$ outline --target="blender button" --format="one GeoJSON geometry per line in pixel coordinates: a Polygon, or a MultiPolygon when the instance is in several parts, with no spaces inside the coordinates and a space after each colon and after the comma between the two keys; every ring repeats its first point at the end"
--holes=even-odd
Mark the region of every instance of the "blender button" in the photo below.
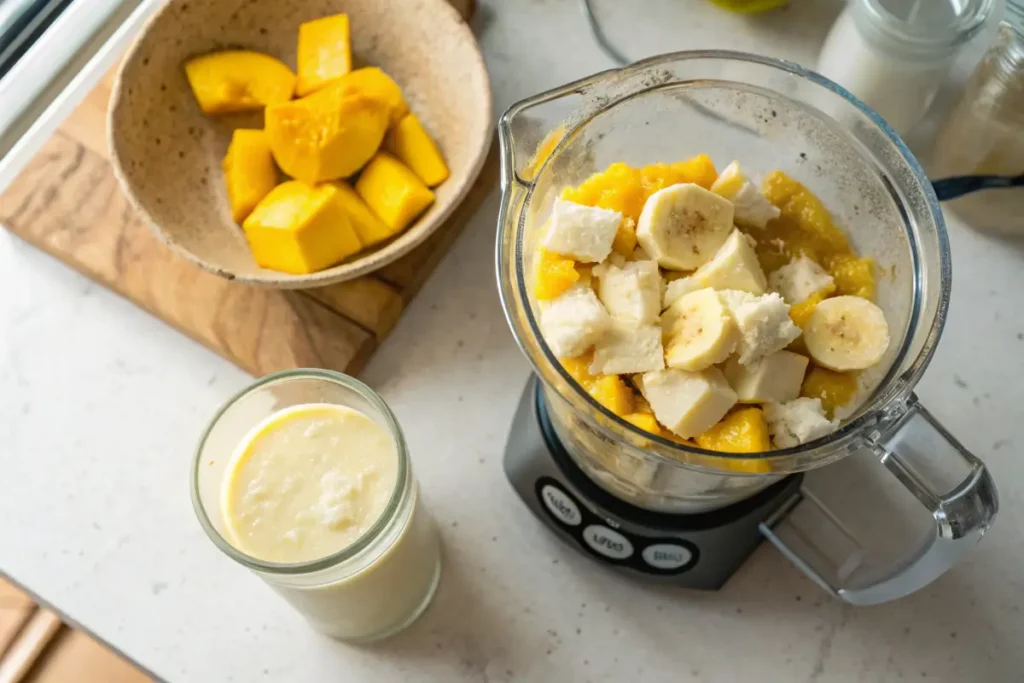
{"type": "Polygon", "coordinates": [[[607,527],[599,525],[590,525],[583,530],[583,537],[586,543],[594,550],[600,554],[610,558],[620,560],[625,559],[633,554],[633,547],[630,541],[623,535],[607,527]]]}
{"type": "Polygon", "coordinates": [[[575,501],[566,493],[559,488],[551,484],[546,484],[541,489],[541,497],[542,501],[551,514],[566,525],[577,527],[582,521],[582,515],[575,501]]]}
{"type": "Polygon", "coordinates": [[[649,545],[642,552],[642,556],[646,563],[657,569],[666,570],[678,569],[689,563],[693,556],[692,552],[683,546],[667,543],[649,545]]]}

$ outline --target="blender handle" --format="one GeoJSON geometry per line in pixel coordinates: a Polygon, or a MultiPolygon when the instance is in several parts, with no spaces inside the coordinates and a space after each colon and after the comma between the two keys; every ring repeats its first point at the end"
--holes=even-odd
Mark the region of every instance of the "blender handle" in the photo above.
{"type": "Polygon", "coordinates": [[[986,189],[1024,187],[1024,173],[1014,176],[982,175],[974,175],[950,177],[931,181],[933,188],[939,201],[948,201],[970,193],[986,189]]]}
{"type": "Polygon", "coordinates": [[[864,551],[842,520],[819,498],[804,487],[774,515],[760,525],[760,532],[818,585],[846,602],[859,605],[877,604],[905,596],[931,583],[961,559],[988,530],[998,509],[998,496],[992,477],[983,462],[957,442],[912,395],[901,414],[870,437],[866,446],[898,481],[931,514],[932,524],[928,539],[911,560],[868,582],[852,585],[846,580],[865,563],[864,551]]]}

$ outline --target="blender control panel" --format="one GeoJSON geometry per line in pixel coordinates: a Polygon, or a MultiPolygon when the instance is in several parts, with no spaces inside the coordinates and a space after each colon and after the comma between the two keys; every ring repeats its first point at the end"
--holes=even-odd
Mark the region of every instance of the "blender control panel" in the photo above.
{"type": "Polygon", "coordinates": [[[542,477],[537,480],[535,489],[542,509],[554,524],[573,539],[584,551],[607,563],[650,574],[666,576],[684,573],[695,566],[699,558],[699,551],[696,545],[682,538],[667,536],[645,536],[627,531],[620,527],[615,528],[584,505],[557,480],[550,477],[542,477]]]}

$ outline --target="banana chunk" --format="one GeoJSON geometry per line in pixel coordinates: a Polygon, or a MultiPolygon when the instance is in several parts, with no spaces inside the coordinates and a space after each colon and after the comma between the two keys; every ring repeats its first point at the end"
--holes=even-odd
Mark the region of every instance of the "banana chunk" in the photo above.
{"type": "Polygon", "coordinates": [[[664,268],[674,270],[693,270],[707,262],[724,243],[733,229],[734,208],[731,202],[695,184],[688,183],[670,186],[656,192],[647,199],[639,218],[636,233],[638,241],[646,253],[664,268]]]}
{"type": "Polygon", "coordinates": [[[702,433],[716,424],[736,402],[736,395],[719,369],[713,367],[697,373],[674,369],[644,373],[640,382],[642,392],[660,423],[682,438],[690,438],[702,433]]]}
{"type": "Polygon", "coordinates": [[[802,397],[786,403],[769,403],[764,406],[764,413],[774,445],[778,448],[787,448],[803,444],[822,437],[836,430],[839,426],[839,420],[827,420],[820,398],[802,397]]]}
{"type": "Polygon", "coordinates": [[[877,364],[883,357],[890,343],[889,329],[882,309],[872,302],[858,296],[839,296],[824,300],[816,306],[804,329],[804,340],[812,358],[822,366],[837,371],[862,370],[877,364]]]}
{"type": "Polygon", "coordinates": [[[758,295],[764,294],[767,286],[767,280],[754,250],[753,239],[738,230],[733,230],[726,241],[710,261],[701,266],[690,278],[702,287],[709,287],[719,290],[736,290],[758,295]]]}
{"type": "Polygon", "coordinates": [[[571,358],[586,352],[604,335],[611,325],[611,318],[592,290],[588,287],[576,285],[557,298],[542,306],[540,316],[540,325],[544,339],[557,358],[571,358]]]}
{"type": "Polygon", "coordinates": [[[598,296],[612,317],[638,324],[650,324],[656,322],[661,310],[661,278],[657,263],[649,260],[626,262],[619,267],[609,263],[595,266],[592,273],[599,278],[598,296]]]}
{"type": "Polygon", "coordinates": [[[734,219],[737,224],[745,227],[764,228],[769,221],[779,217],[781,211],[762,195],[756,186],[749,181],[742,171],[738,161],[734,161],[726,167],[712,186],[711,191],[730,200],[734,206],[734,219]]]}
{"type": "Polygon", "coordinates": [[[680,297],[662,316],[662,328],[666,338],[665,357],[667,367],[697,372],[723,361],[735,351],[740,341],[740,333],[728,309],[724,304],[716,291],[709,287],[680,297]]]}
{"type": "Polygon", "coordinates": [[[682,277],[665,284],[662,300],[662,310],[667,309],[680,298],[685,295],[703,288],[693,277],[682,277]]]}
{"type": "Polygon", "coordinates": [[[799,397],[809,360],[806,356],[783,350],[764,357],[747,365],[742,365],[736,357],[730,358],[724,367],[724,374],[737,395],[740,402],[747,403],[785,403],[799,397]]]}
{"type": "Polygon", "coordinates": [[[593,360],[589,367],[589,372],[594,375],[615,374],[631,374],[663,369],[665,365],[661,328],[656,324],[637,325],[631,322],[613,319],[610,327],[598,340],[595,345],[593,360]]]}
{"type": "Polygon", "coordinates": [[[556,199],[547,231],[544,237],[543,246],[550,251],[585,263],[605,261],[611,252],[614,239],[622,219],[622,213],[605,209],[581,205],[561,199],[556,199]]]}

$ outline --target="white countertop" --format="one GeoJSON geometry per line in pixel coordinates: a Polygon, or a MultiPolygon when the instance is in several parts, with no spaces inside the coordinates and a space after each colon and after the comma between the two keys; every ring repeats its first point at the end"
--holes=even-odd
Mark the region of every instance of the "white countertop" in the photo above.
{"type": "MultiPolygon", "coordinates": [[[[770,547],[763,546],[720,593],[698,593],[641,584],[607,572],[546,534],[508,487],[500,463],[505,436],[528,369],[506,326],[495,289],[492,258],[497,194],[481,210],[362,376],[390,402],[405,429],[426,502],[442,526],[446,566],[435,604],[409,631],[374,647],[352,648],[317,635],[262,582],[223,556],[205,537],[189,507],[187,466],[201,428],[218,405],[252,378],[142,311],[0,230],[0,451],[0,570],[162,678],[177,681],[635,681],[1012,681],[1024,673],[1024,512],[1020,506],[1024,489],[1024,383],[1007,373],[1024,356],[1024,245],[986,239],[950,221],[955,280],[947,330],[919,393],[931,410],[991,467],[1000,489],[1002,510],[993,530],[961,566],[917,594],[891,604],[859,609],[831,600],[770,547]]],[[[492,0],[482,5],[476,23],[492,74],[497,110],[524,96],[610,66],[591,41],[573,0],[492,0]]],[[[595,4],[609,15],[611,36],[632,56],[695,47],[725,47],[759,51],[810,64],[838,3],[819,1],[756,21],[734,17],[698,1],[646,0],[652,22],[609,0],[595,4]]]]}

